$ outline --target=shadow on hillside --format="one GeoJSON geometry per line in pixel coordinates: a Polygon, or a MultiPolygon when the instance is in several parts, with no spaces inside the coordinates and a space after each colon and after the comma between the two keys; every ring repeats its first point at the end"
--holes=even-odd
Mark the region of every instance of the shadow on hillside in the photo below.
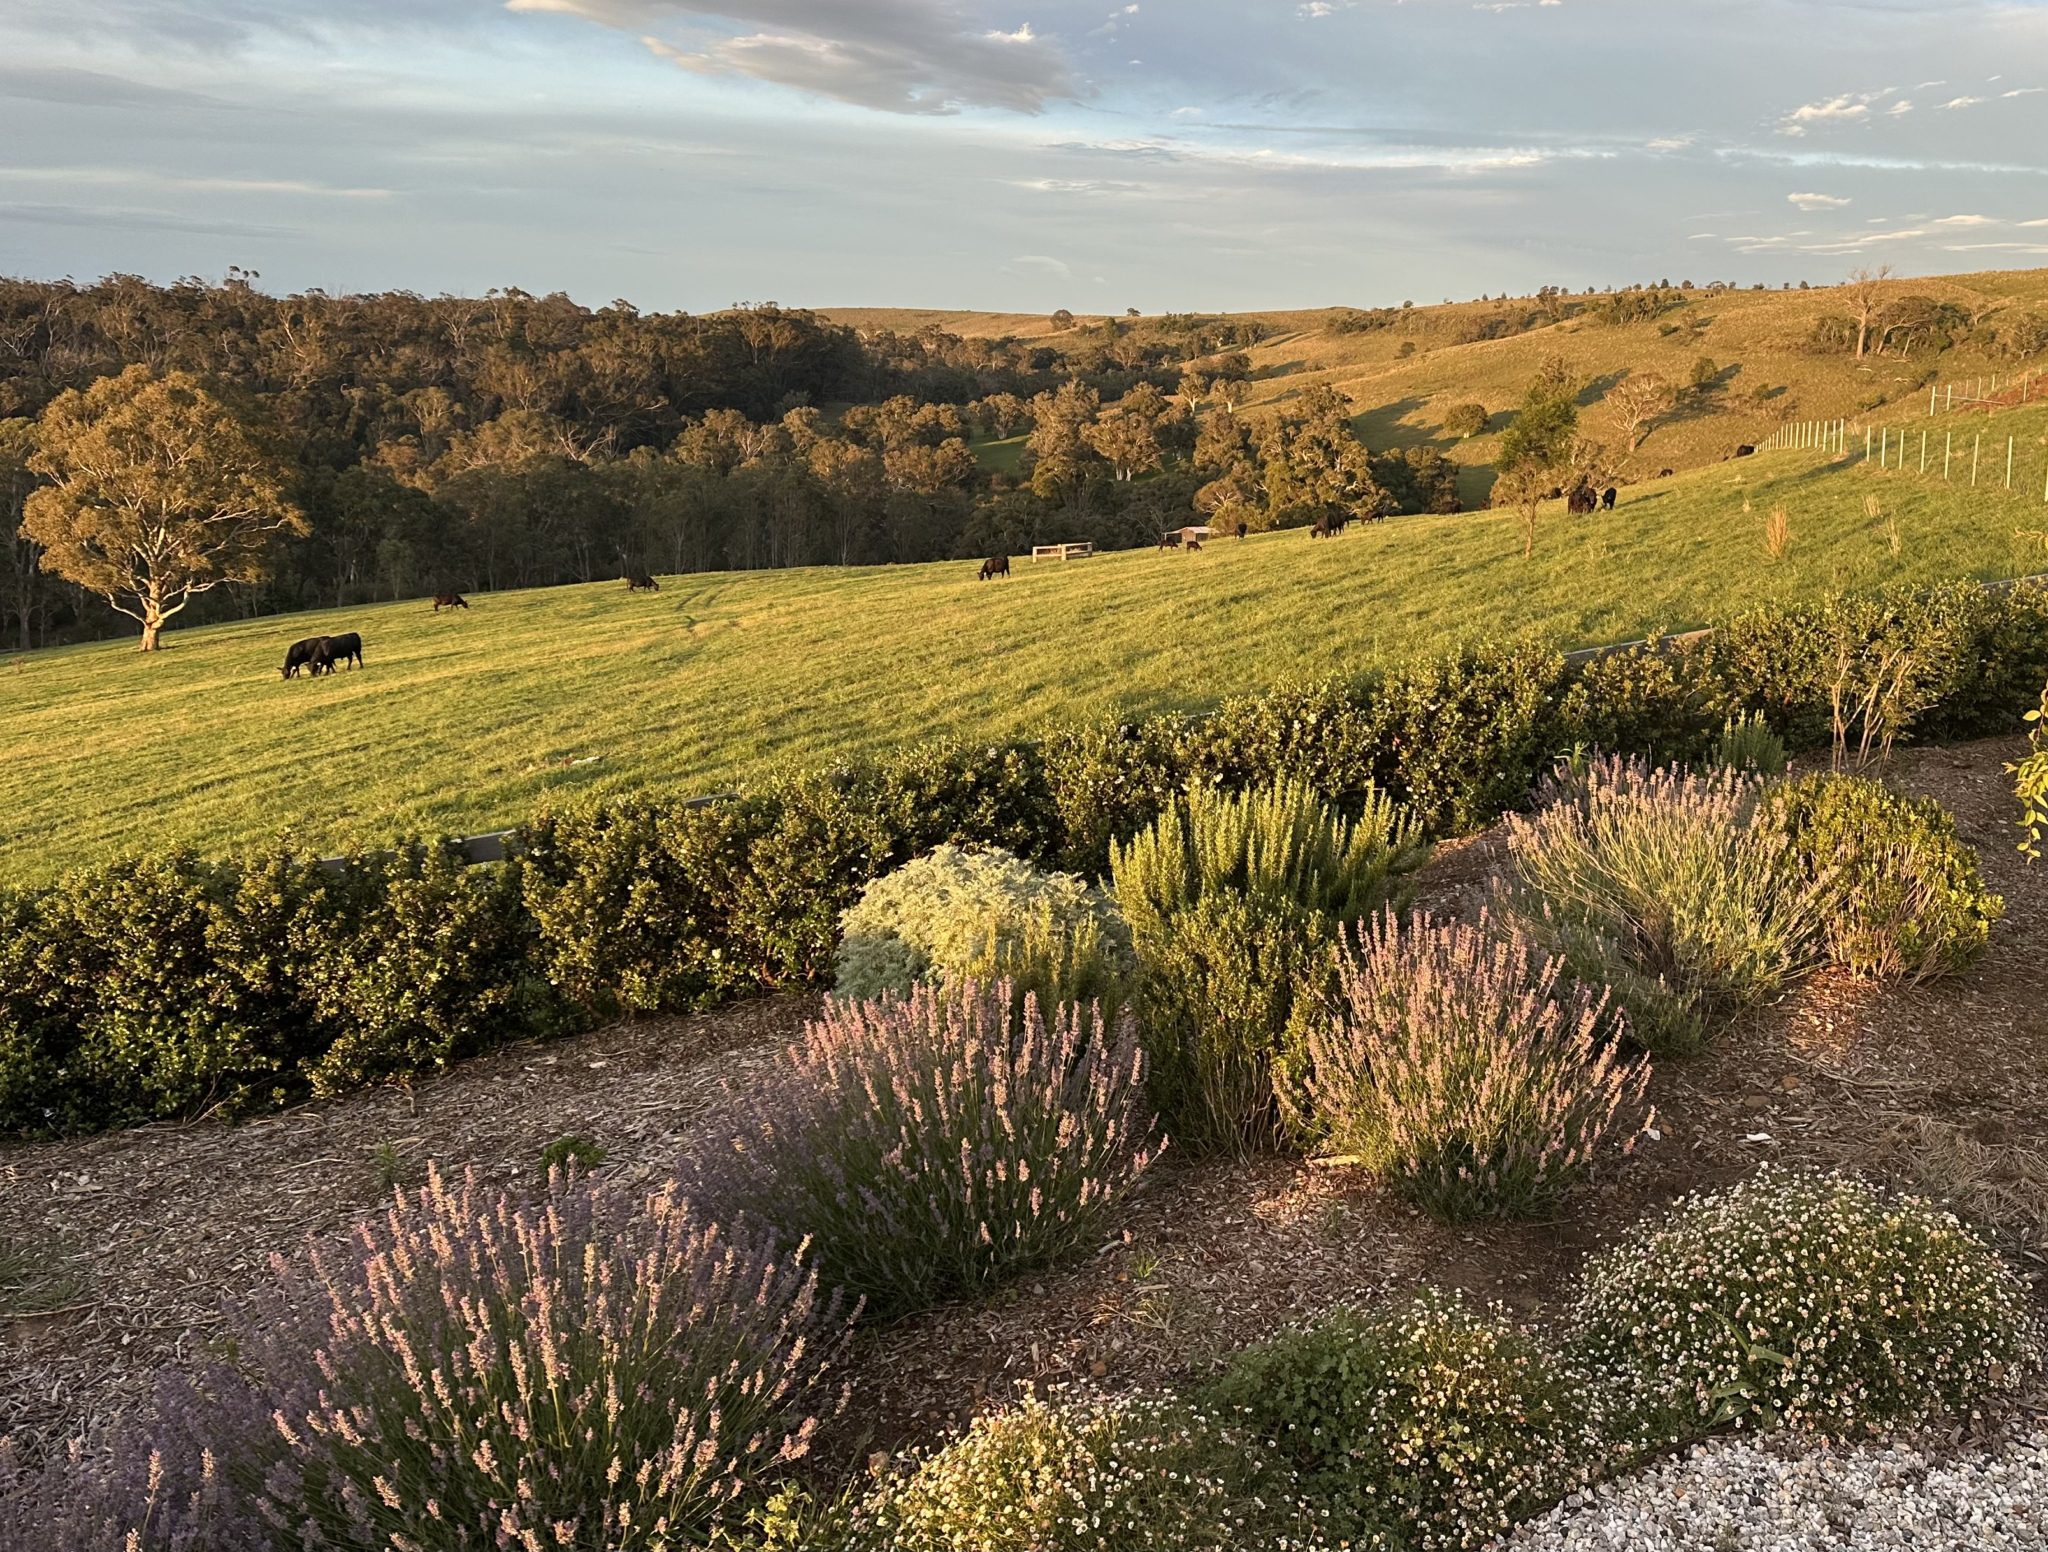
{"type": "Polygon", "coordinates": [[[1407,417],[1425,408],[1429,401],[1421,397],[1407,397],[1363,411],[1353,416],[1351,423],[1358,437],[1374,450],[1425,448],[1443,449],[1455,444],[1454,440],[1444,437],[1435,429],[1408,423],[1407,417]]]}

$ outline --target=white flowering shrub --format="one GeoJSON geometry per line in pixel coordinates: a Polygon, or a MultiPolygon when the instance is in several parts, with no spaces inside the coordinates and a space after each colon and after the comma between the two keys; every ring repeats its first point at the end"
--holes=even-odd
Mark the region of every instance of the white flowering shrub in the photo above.
{"type": "Polygon", "coordinates": [[[1586,1360],[1632,1380],[1658,1429],[1675,1438],[1727,1423],[1809,1430],[1839,1436],[1870,1425],[1907,1423],[1938,1414],[1962,1414],[2017,1385],[2037,1360],[2036,1333],[2023,1288],[2002,1261],[1954,1217],[1917,1198],[1888,1196],[1852,1177],[1770,1168],[1734,1187],[1684,1198],[1668,1215],[1587,1262],[1573,1314],[1586,1360]]]}
{"type": "Polygon", "coordinates": [[[949,980],[1012,981],[1020,994],[1034,992],[1045,1006],[1084,1000],[1118,1005],[1134,967],[1130,933],[1113,901],[1076,875],[1044,872],[1001,849],[971,849],[948,844],[869,884],[858,902],[842,915],[834,991],[848,1000],[908,995],[915,985],[949,980]]]}
{"type": "Polygon", "coordinates": [[[1626,1452],[1610,1438],[1605,1389],[1496,1311],[1475,1311],[1453,1296],[1427,1291],[1408,1303],[1365,1310],[1344,1306],[1237,1356],[1203,1399],[1220,1413],[1244,1419],[1298,1476],[1302,1493],[1328,1515],[1328,1534],[1338,1545],[1398,1551],[1478,1547],[1599,1475],[1626,1452]]]}
{"type": "Polygon", "coordinates": [[[859,1528],[848,1540],[863,1552],[1310,1552],[1323,1545],[1306,1529],[1310,1514],[1293,1500],[1287,1479],[1265,1452],[1211,1415],[1176,1402],[1142,1399],[1096,1402],[1031,1400],[978,1418],[951,1443],[888,1474],[855,1515],[859,1528]]]}

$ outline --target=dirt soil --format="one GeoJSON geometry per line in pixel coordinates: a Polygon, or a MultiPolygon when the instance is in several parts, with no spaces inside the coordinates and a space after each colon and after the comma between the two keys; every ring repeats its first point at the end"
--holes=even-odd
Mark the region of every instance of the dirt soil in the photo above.
{"type": "MultiPolygon", "coordinates": [[[[2002,766],[2023,746],[2004,740],[1901,754],[1893,778],[1947,805],[2008,904],[1988,957],[1964,977],[1923,987],[1878,987],[1826,974],[1723,1034],[1702,1057],[1663,1063],[1652,1082],[1658,1136],[1603,1169],[1545,1223],[1451,1229],[1424,1219],[1349,1169],[1285,1160],[1160,1163],[1116,1235],[1087,1262],[1019,1283],[991,1298],[863,1332],[851,1360],[861,1423],[846,1452],[918,1439],[1021,1387],[1070,1384],[1128,1388],[1204,1373],[1227,1351],[1330,1304],[1437,1282],[1542,1318],[1557,1312],[1582,1255],[1678,1192],[1739,1178],[1764,1160],[1846,1166],[1947,1199],[1983,1224],[2039,1287],[2048,1265],[2048,864],[2029,869],[2015,851],[2014,808],[2002,766]]],[[[606,1172],[656,1170],[704,1135],[725,1081],[745,1083],[816,1007],[789,996],[690,1018],[638,1021],[567,1041],[510,1048],[409,1088],[373,1091],[251,1122],[159,1126],[87,1139],[0,1147],[0,1433],[43,1446],[101,1420],[145,1392],[154,1369],[201,1354],[219,1327],[222,1300],[266,1277],[269,1259],[344,1225],[430,1161],[506,1183],[538,1181],[543,1146],[570,1133],[603,1146],[606,1172]],[[8,1313],[8,1253],[36,1267],[34,1314],[8,1313]]],[[[1429,869],[1423,903],[1445,913],[1474,911],[1502,854],[1495,834],[1447,847],[1429,869]]]]}

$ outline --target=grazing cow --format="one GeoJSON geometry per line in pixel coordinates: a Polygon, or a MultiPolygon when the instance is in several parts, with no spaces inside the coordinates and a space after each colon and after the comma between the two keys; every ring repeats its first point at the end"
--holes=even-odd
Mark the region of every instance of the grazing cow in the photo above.
{"type": "Polygon", "coordinates": [[[461,594],[453,592],[435,594],[433,601],[433,612],[438,613],[444,608],[459,608],[466,610],[470,607],[461,594]]]}
{"type": "Polygon", "coordinates": [[[1309,530],[1311,539],[1331,537],[1333,532],[1330,521],[1327,517],[1318,517],[1309,530]]]}
{"type": "Polygon", "coordinates": [[[294,642],[288,649],[282,668],[282,678],[289,680],[297,677],[301,668],[310,668],[315,664],[320,650],[327,638],[313,637],[294,642]]]}
{"type": "Polygon", "coordinates": [[[1567,498],[1567,510],[1570,515],[1584,515],[1592,513],[1598,508],[1599,496],[1589,485],[1582,483],[1573,487],[1567,498]]]}
{"type": "Polygon", "coordinates": [[[995,578],[1008,578],[1012,572],[1008,555],[989,557],[980,566],[979,580],[985,581],[995,578]]]}
{"type": "Polygon", "coordinates": [[[1201,540],[1191,537],[1186,542],[1184,547],[1187,552],[1196,552],[1202,550],[1201,540]]]}
{"type": "Polygon", "coordinates": [[[1618,490],[1614,487],[1608,487],[1601,493],[1601,507],[1605,510],[1613,510],[1616,506],[1618,498],[1618,490]]]}
{"type": "Polygon", "coordinates": [[[1755,446],[1750,444],[1741,444],[1735,450],[1732,456],[1736,458],[1742,458],[1754,455],[1756,451],[1755,446]]]}
{"type": "Polygon", "coordinates": [[[362,641],[359,633],[352,632],[319,639],[313,663],[314,673],[333,673],[337,663],[348,662],[353,668],[362,666],[362,641]]]}
{"type": "Polygon", "coordinates": [[[625,578],[629,592],[645,591],[660,592],[659,582],[651,575],[629,573],[625,578]]]}
{"type": "Polygon", "coordinates": [[[1241,542],[1247,537],[1248,531],[1248,523],[1243,520],[1239,520],[1235,526],[1236,537],[1241,542]]]}
{"type": "Polygon", "coordinates": [[[1669,467],[1661,470],[1657,477],[1660,479],[1667,479],[1673,477],[1675,471],[1669,467]]]}
{"type": "Polygon", "coordinates": [[[1168,548],[1177,548],[1181,546],[1183,541],[1183,533],[1179,530],[1161,532],[1158,549],[1162,551],[1168,548]]]}
{"type": "Polygon", "coordinates": [[[1350,514],[1339,514],[1332,516],[1329,520],[1331,532],[1334,535],[1341,535],[1349,525],[1352,520],[1350,514]]]}

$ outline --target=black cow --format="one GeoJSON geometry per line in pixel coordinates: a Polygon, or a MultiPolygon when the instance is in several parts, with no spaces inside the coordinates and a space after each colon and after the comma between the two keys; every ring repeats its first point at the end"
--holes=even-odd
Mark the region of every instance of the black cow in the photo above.
{"type": "Polygon", "coordinates": [[[1660,479],[1667,479],[1673,477],[1675,471],[1669,467],[1661,470],[1657,477],[1660,479]]]}
{"type": "Polygon", "coordinates": [[[1340,513],[1332,516],[1329,520],[1332,535],[1341,535],[1353,520],[1349,514],[1340,513]]]}
{"type": "Polygon", "coordinates": [[[1241,542],[1247,537],[1248,531],[1248,522],[1241,520],[1236,523],[1235,530],[1237,539],[1241,542]]]}
{"type": "Polygon", "coordinates": [[[466,610],[470,607],[461,594],[453,592],[435,594],[433,601],[433,611],[438,614],[443,608],[460,608],[466,610]]]}
{"type": "Polygon", "coordinates": [[[351,632],[322,638],[314,660],[314,672],[333,673],[338,662],[348,662],[353,668],[363,665],[362,640],[359,633],[351,632]]]}
{"type": "Polygon", "coordinates": [[[985,581],[997,578],[1008,578],[1011,573],[1010,559],[1005,555],[987,558],[982,564],[978,580],[985,581]]]}
{"type": "Polygon", "coordinates": [[[326,642],[325,637],[311,637],[293,643],[288,649],[282,668],[282,678],[289,680],[297,677],[301,668],[312,668],[316,663],[320,650],[326,642]]]}
{"type": "Polygon", "coordinates": [[[1597,510],[1600,498],[1590,485],[1582,483],[1573,487],[1567,498],[1567,510],[1570,515],[1587,515],[1597,510]]]}
{"type": "Polygon", "coordinates": [[[1618,498],[1618,490],[1614,487],[1608,487],[1601,493],[1601,507],[1605,510],[1613,510],[1616,506],[1618,498]]]}
{"type": "Polygon", "coordinates": [[[661,587],[653,575],[629,573],[625,578],[629,592],[644,591],[659,592],[661,587]]]}
{"type": "Polygon", "coordinates": [[[1183,541],[1183,533],[1179,530],[1161,532],[1157,548],[1162,551],[1168,548],[1180,548],[1183,541]]]}
{"type": "Polygon", "coordinates": [[[1189,552],[1197,552],[1201,550],[1202,546],[1200,540],[1196,538],[1191,537],[1186,541],[1185,550],[1189,552]]]}
{"type": "Polygon", "coordinates": [[[1732,456],[1736,458],[1742,458],[1754,455],[1757,449],[1752,444],[1740,444],[1735,450],[1732,456]]]}

